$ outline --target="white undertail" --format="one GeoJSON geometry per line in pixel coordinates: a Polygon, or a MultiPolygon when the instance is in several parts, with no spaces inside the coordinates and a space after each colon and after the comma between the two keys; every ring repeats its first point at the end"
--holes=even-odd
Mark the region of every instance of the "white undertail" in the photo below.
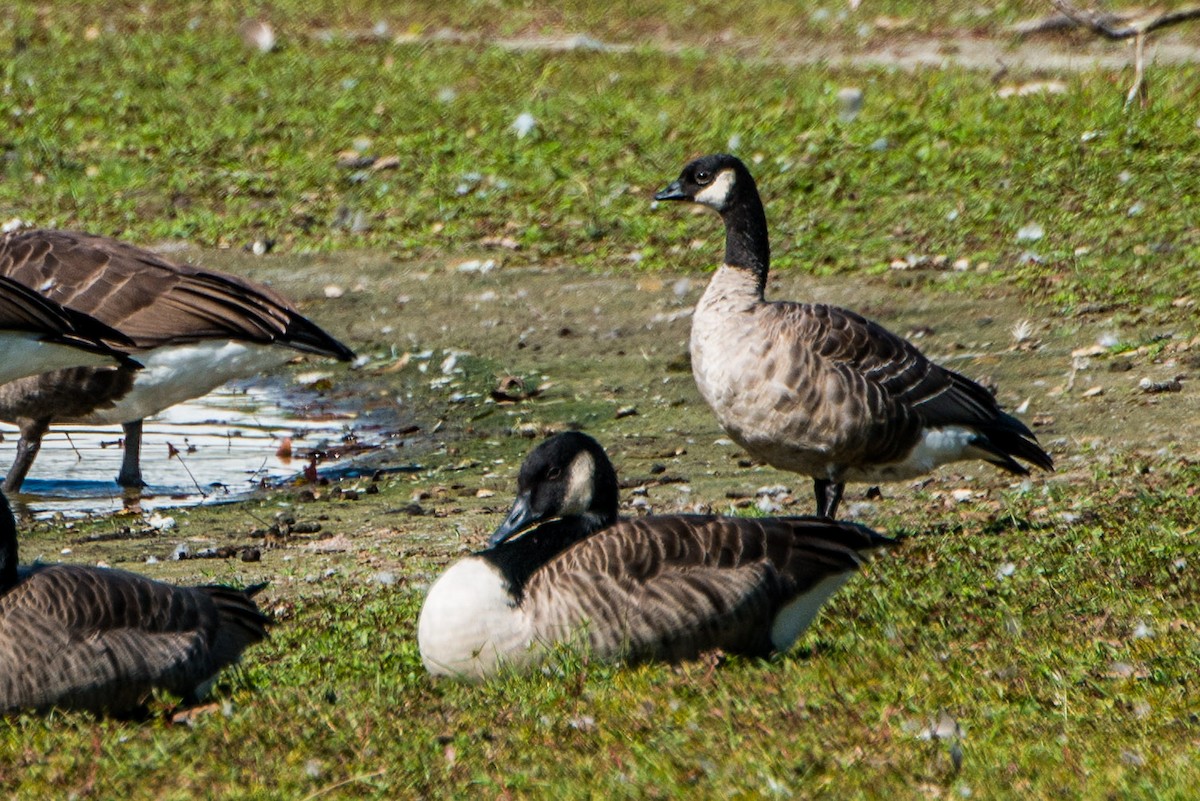
{"type": "Polygon", "coordinates": [[[842,475],[842,480],[864,482],[882,482],[906,480],[924,475],[940,465],[958,461],[976,459],[987,459],[990,455],[974,445],[979,436],[977,432],[965,426],[947,426],[938,428],[925,429],[921,438],[905,458],[898,462],[849,469],[842,475]]]}
{"type": "Polygon", "coordinates": [[[13,331],[2,331],[0,335],[0,384],[48,371],[79,366],[100,366],[115,364],[115,359],[67,345],[42,341],[41,335],[29,332],[13,331]]]}
{"type": "Polygon", "coordinates": [[[295,350],[282,345],[270,345],[228,340],[210,341],[191,344],[161,347],[133,357],[143,364],[143,369],[137,372],[132,390],[111,408],[97,410],[79,422],[94,425],[112,425],[143,419],[181,402],[202,396],[233,379],[252,376],[282,365],[298,354],[295,350]]]}
{"type": "Polygon", "coordinates": [[[848,581],[853,572],[848,572],[827,576],[810,589],[787,604],[775,615],[771,628],[771,641],[777,651],[786,651],[810,625],[825,602],[848,581]]]}

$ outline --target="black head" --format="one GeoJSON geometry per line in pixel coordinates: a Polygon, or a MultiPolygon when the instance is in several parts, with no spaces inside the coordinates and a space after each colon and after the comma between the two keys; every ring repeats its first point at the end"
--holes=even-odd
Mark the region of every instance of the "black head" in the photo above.
{"type": "Polygon", "coordinates": [[[518,478],[518,496],[507,518],[489,539],[489,546],[494,547],[543,522],[559,518],[576,517],[590,518],[598,527],[616,522],[619,493],[615,470],[600,444],[588,435],[577,432],[565,432],[546,439],[530,452],[521,467],[518,478]]]}
{"type": "Polygon", "coordinates": [[[757,190],[749,171],[738,158],[727,154],[716,154],[699,158],[687,164],[683,169],[678,179],[655,195],[656,200],[674,200],[696,202],[711,208],[723,214],[734,198],[749,189],[757,196],[757,190]]]}
{"type": "Polygon", "coordinates": [[[754,180],[746,166],[736,157],[725,153],[700,157],[686,165],[678,179],[654,196],[656,200],[678,200],[694,202],[713,208],[722,216],[726,231],[726,247],[724,264],[749,270],[757,277],[759,293],[764,289],[770,261],[770,246],[765,212],[754,180]]]}

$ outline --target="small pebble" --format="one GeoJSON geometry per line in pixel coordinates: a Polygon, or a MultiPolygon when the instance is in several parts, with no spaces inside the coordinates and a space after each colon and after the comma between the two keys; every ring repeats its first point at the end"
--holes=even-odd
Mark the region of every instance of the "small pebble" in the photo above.
{"type": "Polygon", "coordinates": [[[516,134],[518,138],[523,138],[535,130],[537,126],[537,122],[533,115],[527,112],[523,112],[517,116],[511,126],[511,130],[516,134]]]}
{"type": "Polygon", "coordinates": [[[1043,227],[1036,223],[1030,223],[1021,227],[1017,232],[1016,239],[1018,242],[1033,241],[1037,241],[1043,238],[1045,233],[1043,227]]]}
{"type": "Polygon", "coordinates": [[[854,87],[846,87],[839,90],[837,97],[839,105],[839,119],[843,122],[850,122],[856,119],[863,108],[864,94],[861,89],[854,87]]]}

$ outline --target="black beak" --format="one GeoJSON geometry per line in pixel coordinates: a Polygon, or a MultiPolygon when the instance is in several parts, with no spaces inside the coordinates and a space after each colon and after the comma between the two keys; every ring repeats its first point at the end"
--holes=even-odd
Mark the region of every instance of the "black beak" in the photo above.
{"type": "Polygon", "coordinates": [[[518,496],[505,520],[494,532],[488,542],[488,547],[493,548],[505,542],[540,520],[541,516],[532,509],[529,493],[518,496]]]}
{"type": "Polygon", "coordinates": [[[659,201],[672,200],[690,200],[689,196],[683,189],[680,181],[676,180],[667,187],[655,194],[654,199],[659,201]]]}

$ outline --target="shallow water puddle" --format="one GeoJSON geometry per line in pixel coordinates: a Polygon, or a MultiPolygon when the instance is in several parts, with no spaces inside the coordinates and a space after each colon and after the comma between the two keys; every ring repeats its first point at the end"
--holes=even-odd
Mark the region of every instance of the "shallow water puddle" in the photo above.
{"type": "MultiPolygon", "coordinates": [[[[394,444],[395,415],[374,409],[364,414],[352,397],[330,399],[311,389],[276,380],[252,384],[231,384],[200,398],[173,407],[145,422],[141,457],[142,473],[149,486],[141,493],[140,506],[145,510],[231,500],[262,486],[291,479],[303,473],[313,452],[337,454],[337,462],[320,461],[319,474],[348,472],[357,457],[394,444]]],[[[71,516],[118,511],[127,503],[115,481],[123,453],[120,427],[61,426],[49,431],[21,495],[14,499],[38,517],[61,513],[71,516]]],[[[0,460],[5,471],[12,461],[18,437],[16,427],[0,424],[5,439],[0,444],[0,460]]]]}

